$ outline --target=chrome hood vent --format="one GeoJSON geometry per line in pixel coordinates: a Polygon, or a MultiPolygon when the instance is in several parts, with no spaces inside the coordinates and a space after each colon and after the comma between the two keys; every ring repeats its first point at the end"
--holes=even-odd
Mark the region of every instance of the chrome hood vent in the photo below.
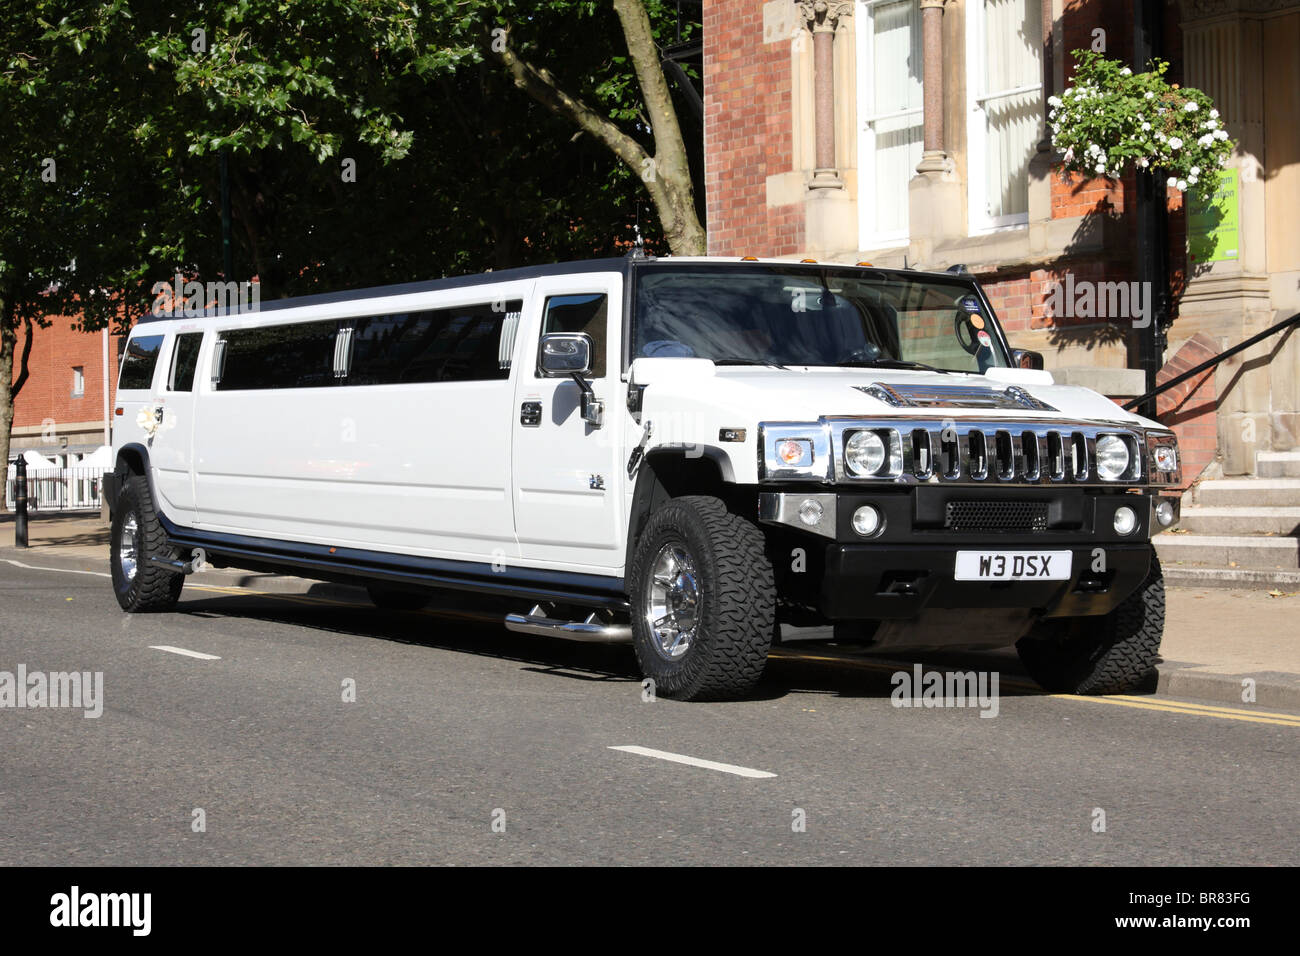
{"type": "Polygon", "coordinates": [[[1054,407],[1036,398],[1024,389],[1017,386],[1009,386],[1004,389],[997,389],[986,386],[932,385],[874,382],[869,385],[852,387],[892,407],[901,408],[961,408],[1057,411],[1054,407]]]}

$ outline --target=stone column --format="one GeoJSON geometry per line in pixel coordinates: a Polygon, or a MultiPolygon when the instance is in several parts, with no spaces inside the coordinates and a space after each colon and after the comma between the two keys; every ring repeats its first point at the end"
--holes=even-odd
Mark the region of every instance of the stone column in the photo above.
{"type": "Polygon", "coordinates": [[[841,18],[852,16],[853,0],[796,0],[800,13],[813,34],[814,50],[815,143],[815,170],[809,189],[844,188],[836,163],[835,92],[834,59],[835,34],[841,18]]]}
{"type": "Polygon", "coordinates": [[[837,33],[845,33],[854,8],[854,0],[795,0],[796,11],[813,35],[814,85],[815,166],[805,194],[805,252],[811,256],[826,257],[851,251],[858,246],[855,207],[837,166],[836,131],[835,115],[837,95],[852,95],[852,90],[836,91],[835,50],[837,33]]]}
{"type": "Polygon", "coordinates": [[[943,24],[943,11],[946,0],[920,0],[922,15],[923,51],[923,156],[916,170],[921,173],[946,172],[950,169],[944,141],[943,24]]]}
{"type": "Polygon", "coordinates": [[[943,37],[945,0],[919,0],[922,12],[923,155],[909,184],[909,240],[908,255],[911,262],[924,269],[935,262],[936,247],[949,240],[960,239],[965,233],[965,197],[947,149],[944,114],[946,106],[944,77],[945,57],[943,37]]]}

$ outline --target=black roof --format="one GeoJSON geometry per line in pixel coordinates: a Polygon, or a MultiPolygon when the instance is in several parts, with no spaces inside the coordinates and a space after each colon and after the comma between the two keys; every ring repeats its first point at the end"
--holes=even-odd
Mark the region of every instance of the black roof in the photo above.
{"type": "MultiPolygon", "coordinates": [[[[558,275],[598,272],[623,272],[626,278],[632,267],[712,265],[733,264],[737,266],[776,265],[814,271],[820,269],[855,269],[854,265],[830,262],[804,263],[792,260],[747,261],[742,259],[683,260],[675,257],[634,259],[624,257],[584,260],[519,267],[498,271],[461,276],[263,301],[259,302],[258,313],[363,299],[440,291],[558,275]]],[[[171,320],[183,317],[165,313],[158,315],[149,312],[140,319],[139,323],[171,320]]],[[[877,273],[894,273],[913,276],[924,274],[911,270],[884,269],[879,267],[863,267],[877,273]]],[[[222,311],[211,309],[196,317],[211,318],[239,313],[229,309],[222,311]]],[[[947,278],[966,278],[941,273],[937,274],[947,278]]]]}

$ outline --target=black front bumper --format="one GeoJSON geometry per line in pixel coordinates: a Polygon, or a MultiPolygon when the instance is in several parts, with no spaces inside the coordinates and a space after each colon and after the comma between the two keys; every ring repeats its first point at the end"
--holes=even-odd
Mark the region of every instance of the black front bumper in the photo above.
{"type": "Polygon", "coordinates": [[[1069,550],[1073,554],[1069,580],[958,581],[954,577],[957,550],[990,550],[1009,547],[1019,550],[1032,550],[1028,545],[999,545],[988,541],[957,546],[951,544],[902,546],[890,545],[829,544],[826,549],[819,605],[823,615],[832,620],[876,620],[914,618],[925,608],[1023,608],[1048,617],[1094,616],[1110,612],[1141,585],[1150,570],[1152,547],[1147,543],[1071,546],[1040,539],[1035,543],[1044,550],[1069,550]]]}

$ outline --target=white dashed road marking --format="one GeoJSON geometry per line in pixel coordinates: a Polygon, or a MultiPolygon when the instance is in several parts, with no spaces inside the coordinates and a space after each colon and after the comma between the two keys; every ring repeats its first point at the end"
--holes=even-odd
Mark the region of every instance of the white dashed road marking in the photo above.
{"type": "Polygon", "coordinates": [[[149,649],[154,649],[202,660],[220,660],[220,656],[208,654],[186,649],[168,645],[151,645],[149,649]]]}
{"type": "Polygon", "coordinates": [[[10,559],[2,559],[9,564],[21,568],[32,570],[51,571],[65,573],[87,574],[104,577],[111,577],[110,573],[75,569],[55,568],[44,567],[28,565],[18,561],[10,559]]]}
{"type": "Polygon", "coordinates": [[[693,766],[737,775],[750,778],[772,778],[778,776],[770,772],[668,752],[632,745],[608,747],[611,749],[693,766]]]}

